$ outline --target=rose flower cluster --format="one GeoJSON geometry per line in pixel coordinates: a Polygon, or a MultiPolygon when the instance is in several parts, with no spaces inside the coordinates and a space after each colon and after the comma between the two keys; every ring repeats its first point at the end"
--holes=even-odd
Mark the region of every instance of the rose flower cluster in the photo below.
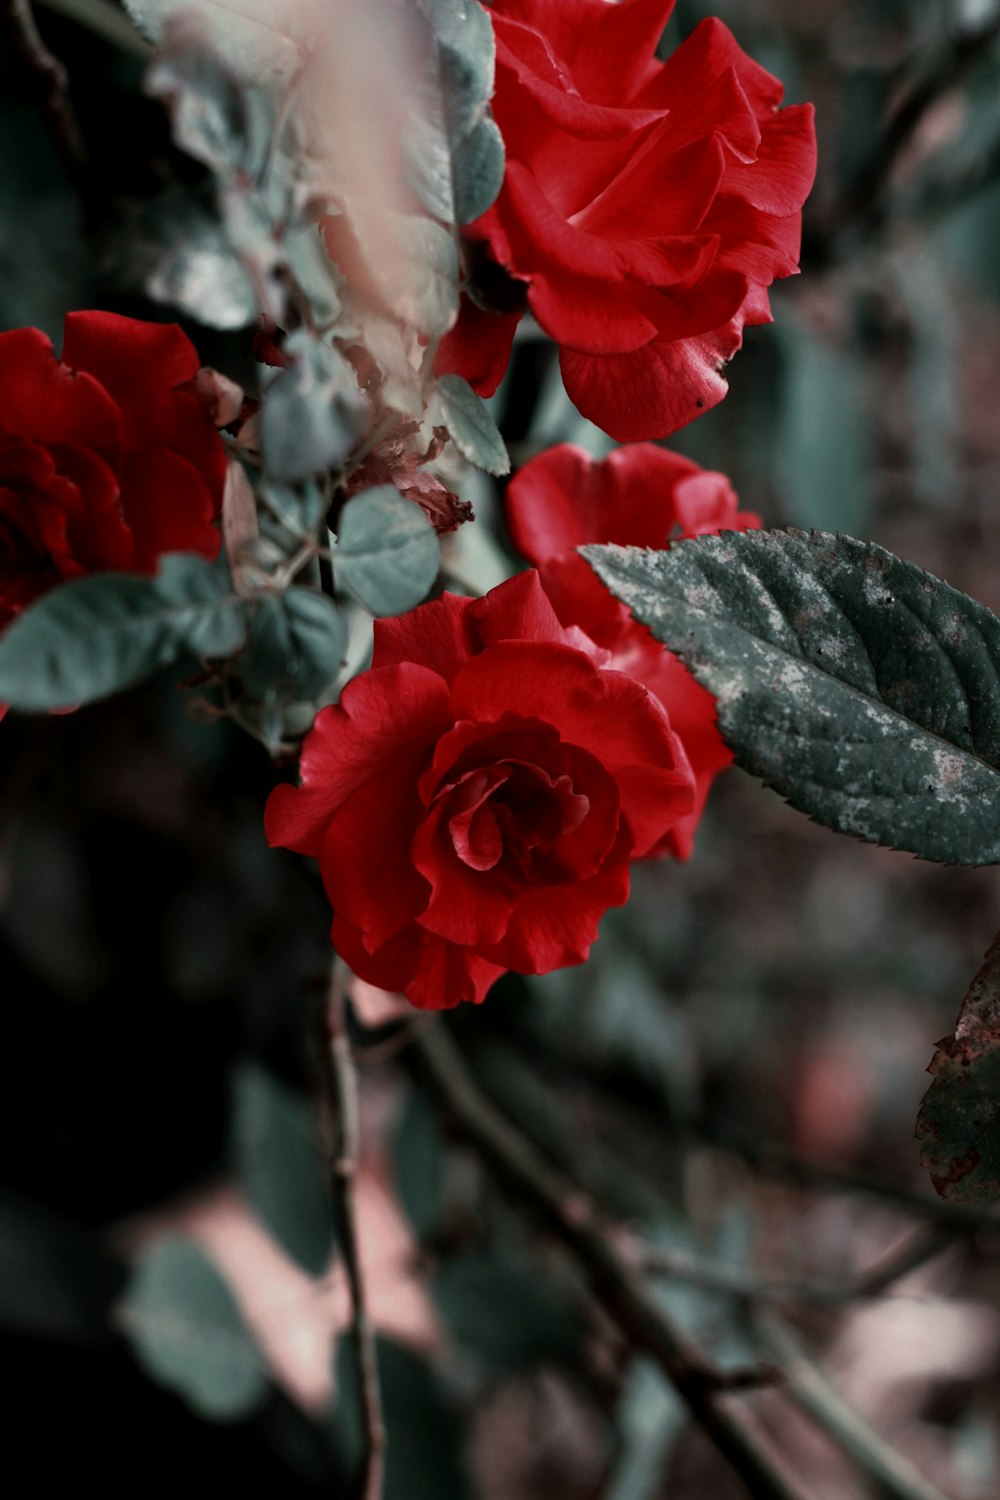
{"type": "Polygon", "coordinates": [[[497,202],[465,232],[473,244],[470,285],[459,322],[441,345],[439,367],[459,371],[484,395],[494,392],[507,366],[515,327],[525,306],[559,347],[564,386],[579,410],[619,441],[661,438],[718,404],[727,390],[722,368],[741,345],[744,326],[771,321],[767,287],[797,270],[802,206],[814,180],[816,157],[812,106],[780,108],[783,86],[742,51],[723,22],[705,19],[665,63],[653,55],[675,0],[495,0],[491,7],[497,48],[494,114],[505,141],[508,166],[497,202]]]}
{"type": "Polygon", "coordinates": [[[507,492],[511,534],[522,552],[540,565],[476,600],[447,595],[396,620],[376,622],[373,669],[347,686],[338,705],[321,711],[303,749],[300,787],[278,787],[266,808],[268,840],[317,858],[334,913],[332,943],[359,976],[427,1008],[480,1000],[501,972],[542,973],[586,960],[603,911],[627,900],[631,859],[665,853],[687,856],[711,780],[731,759],[715,728],[713,699],[618,605],[574,549],[587,540],[663,546],[670,537],[758,525],[757,517],[741,512],[726,479],[651,444],[621,449],[600,465],[567,444],[543,454],[521,469],[507,492]]]}
{"type": "Polygon", "coordinates": [[[215,427],[193,384],[201,363],[190,340],[177,325],[157,325],[102,312],[69,313],[65,321],[62,359],[57,359],[49,338],[34,328],[0,334],[0,627],[53,585],[89,573],[115,570],[151,573],[164,552],[183,551],[214,559],[221,543],[217,525],[225,473],[225,454],[215,427]]]}
{"type": "Polygon", "coordinates": [[[303,748],[300,788],[278,787],[266,807],[269,840],[317,857],[334,915],[333,944],[359,976],[428,1008],[481,999],[502,971],[543,972],[586,959],[602,914],[628,897],[630,858],[650,852],[693,806],[694,780],[682,745],[659,701],[578,630],[562,626],[531,570],[476,600],[447,595],[395,621],[377,621],[373,668],[346,686],[339,704],[321,712],[303,748]]]}
{"type": "MultiPolygon", "coordinates": [[[[277,786],[264,813],[268,841],[316,859],[333,909],[332,944],[360,978],[430,1008],[480,1001],[505,970],[534,975],[586,960],[603,913],[627,900],[632,860],[667,854],[687,858],[712,780],[731,760],[716,727],[713,700],[600,583],[576,549],[589,541],[662,548],[681,538],[760,525],[738,502],[726,478],[642,440],[598,462],[569,444],[535,456],[512,478],[504,498],[511,540],[530,567],[480,599],[444,595],[374,627],[374,661],[317,715],[302,747],[299,784],[277,786]]],[[[508,365],[516,322],[528,310],[558,347],[566,390],[581,411],[620,440],[661,438],[722,399],[723,369],[748,324],[769,320],[768,285],[796,271],[802,206],[816,167],[811,108],[780,108],[782,86],[743,53],[720,21],[704,21],[665,62],[655,52],[674,0],[492,0],[497,65],[493,111],[507,151],[504,184],[494,205],[465,230],[464,288],[458,322],[437,345],[435,369],[492,393],[508,365]]],[[[0,629],[56,584],[102,570],[152,572],[166,551],[216,557],[226,461],[191,343],[178,327],[82,311],[67,317],[62,359],[37,329],[0,333],[0,629]]],[[[387,483],[426,512],[444,535],[472,511],[423,466],[438,455],[449,430],[412,420],[371,442],[337,479],[348,497],[387,483]]],[[[374,356],[350,347],[360,386],[374,356]]],[[[289,364],[270,344],[260,357],[289,364]]]]}

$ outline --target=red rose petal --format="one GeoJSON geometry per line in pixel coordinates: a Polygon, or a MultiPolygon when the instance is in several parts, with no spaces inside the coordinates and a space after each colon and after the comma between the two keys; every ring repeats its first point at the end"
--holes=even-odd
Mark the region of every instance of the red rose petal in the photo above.
{"type": "Polygon", "coordinates": [[[418,662],[448,681],[473,654],[475,642],[475,627],[470,610],[473,603],[471,599],[445,592],[439,599],[423,604],[399,617],[375,620],[373,667],[378,668],[408,662],[418,662]]]}
{"type": "Polygon", "coordinates": [[[438,674],[411,661],[367,672],[347,683],[339,703],[320,711],[305,741],[300,762],[301,786],[279,786],[272,792],[265,809],[265,833],[269,843],[314,856],[320,855],[326,825],[333,814],[351,795],[376,777],[397,775],[400,764],[408,766],[423,755],[429,760],[437,741],[451,723],[447,685],[438,674]]]}
{"type": "Polygon", "coordinates": [[[435,373],[455,373],[463,377],[481,397],[494,395],[509,363],[515,330],[521,314],[506,315],[483,311],[464,294],[460,300],[460,313],[457,323],[440,340],[434,362],[435,373]]]}
{"type": "Polygon", "coordinates": [[[50,340],[37,329],[27,328],[0,333],[0,431],[45,443],[64,443],[92,449],[115,462],[122,448],[122,424],[115,402],[92,373],[79,373],[57,360],[50,340]]]}
{"type": "Polygon", "coordinates": [[[598,422],[615,439],[625,442],[665,435],[681,428],[723,399],[729,387],[722,371],[742,343],[743,318],[737,317],[725,326],[703,336],[667,341],[660,338],[629,354],[597,356],[580,354],[566,349],[560,350],[560,364],[567,393],[580,412],[598,422]]]}
{"type": "Polygon", "coordinates": [[[520,973],[539,974],[585,961],[597,936],[600,919],[608,908],[623,905],[628,897],[630,885],[629,866],[631,831],[623,822],[618,829],[614,850],[599,874],[587,881],[527,891],[514,907],[504,939],[489,954],[490,958],[520,973]]]}
{"type": "Polygon", "coordinates": [[[645,853],[675,819],[691,810],[694,782],[682,747],[658,702],[638,683],[623,673],[597,669],[583,653],[558,644],[508,641],[487,650],[461,670],[452,686],[455,717],[490,722],[506,709],[556,724],[562,739],[589,751],[612,773],[622,789],[622,803],[634,833],[637,853],[645,853]]]}
{"type": "Polygon", "coordinates": [[[332,814],[324,832],[320,860],[324,886],[333,908],[363,933],[366,948],[372,951],[405,928],[426,906],[429,887],[414,864],[409,845],[425,811],[415,789],[421,766],[422,752],[418,744],[416,756],[395,758],[391,770],[385,769],[354,791],[332,814]]]}
{"type": "Polygon", "coordinates": [[[642,443],[616,450],[604,460],[596,463],[582,448],[561,443],[530,460],[511,479],[506,494],[507,519],[514,545],[530,561],[539,563],[588,542],[656,547],[664,545],[678,519],[672,497],[675,484],[702,473],[693,461],[654,444],[642,443]]]}
{"type": "Polygon", "coordinates": [[[494,8],[498,15],[538,29],[550,42],[555,53],[568,62],[575,88],[598,103],[618,105],[658,70],[653,54],[675,6],[675,0],[624,0],[611,11],[604,0],[500,0],[494,8]]]}
{"type": "Polygon", "coordinates": [[[817,162],[813,106],[809,104],[787,108],[763,124],[760,148],[752,163],[731,162],[726,169],[723,190],[738,197],[751,207],[771,216],[780,217],[797,214],[815,178],[817,162]]]}
{"type": "Polygon", "coordinates": [[[134,540],[134,566],[137,571],[154,572],[160,556],[168,552],[194,553],[213,561],[219,551],[222,536],[214,520],[218,510],[215,497],[201,470],[187,458],[169,449],[143,449],[128,452],[122,465],[121,486],[121,508],[134,540]]]}
{"type": "Polygon", "coordinates": [[[150,323],[109,313],[87,311],[70,313],[65,320],[63,359],[68,365],[95,375],[120,409],[126,445],[132,449],[171,448],[185,457],[200,470],[218,514],[225,475],[225,450],[201,402],[188,387],[202,365],[196,350],[179,325],[150,323]]]}

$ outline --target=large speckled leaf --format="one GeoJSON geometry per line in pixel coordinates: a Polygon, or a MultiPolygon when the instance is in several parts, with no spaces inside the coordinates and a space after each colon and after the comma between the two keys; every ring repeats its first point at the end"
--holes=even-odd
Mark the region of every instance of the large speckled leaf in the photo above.
{"type": "Polygon", "coordinates": [[[973,1203],[1000,1199],[1000,938],[997,934],[962,1004],[954,1035],[941,1041],[928,1070],[935,1079],[922,1100],[917,1119],[916,1135],[921,1144],[921,1157],[938,1192],[949,1201],[973,1203]]]}
{"type": "Polygon", "coordinates": [[[820,532],[759,531],[700,538],[660,551],[593,545],[581,550],[601,578],[717,697],[720,727],[738,762],[819,822],[839,831],[942,862],[973,865],[1000,862],[1000,619],[943,582],[873,544],[820,532]]]}

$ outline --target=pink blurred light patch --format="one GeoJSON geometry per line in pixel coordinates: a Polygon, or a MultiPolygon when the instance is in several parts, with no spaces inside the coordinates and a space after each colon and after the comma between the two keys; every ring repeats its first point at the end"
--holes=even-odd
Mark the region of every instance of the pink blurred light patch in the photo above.
{"type": "MultiPolygon", "coordinates": [[[[237,1189],[226,1183],[168,1213],[130,1222],[118,1232],[127,1253],[135,1257],[166,1236],[187,1235],[202,1248],[228,1282],[275,1382],[306,1412],[317,1417],[327,1410],[334,1395],[332,1378],[335,1341],[351,1324],[351,1304],[345,1273],[338,1259],[325,1277],[313,1280],[283,1252],[237,1189]]],[[[390,1337],[429,1352],[440,1346],[441,1336],[431,1301],[413,1271],[419,1250],[392,1191],[384,1152],[377,1146],[367,1149],[356,1180],[358,1231],[369,1312],[378,1331],[390,1337]]]]}

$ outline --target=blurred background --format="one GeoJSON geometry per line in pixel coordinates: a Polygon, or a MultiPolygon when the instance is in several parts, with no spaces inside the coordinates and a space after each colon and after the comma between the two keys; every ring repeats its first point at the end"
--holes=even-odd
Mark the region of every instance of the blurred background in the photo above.
{"type": "MultiPolygon", "coordinates": [[[[184,1479],[261,1493],[346,1495],[352,1440],[331,1399],[347,1293],[330,1242],[315,1129],[313,1036],[329,963],[327,905],[306,862],[264,846],[260,808],[277,775],[261,748],[229,726],[196,724],[170,680],[68,716],[6,719],[0,729],[0,957],[4,1002],[0,1310],[7,1381],[8,1462],[44,1485],[93,1475],[112,1496],[184,1479]]],[[[640,868],[629,908],[609,914],[590,964],[536,980],[505,978],[482,1010],[448,1018],[479,1082],[651,1255],[664,1305],[725,1364],[765,1355],[815,1395],[813,1412],[773,1392],[752,1399],[820,1500],[887,1495],[989,1500],[1000,1492],[1000,1221],[940,1207],[921,1170],[912,1131],[928,1063],[1000,921],[1000,871],[944,869],[824,833],[736,771],[716,785],[691,862],[640,868]]],[[[766,520],[869,536],[1000,610],[1000,5],[988,0],[679,0],[665,46],[713,13],[818,116],[820,175],[807,213],[801,278],[774,291],[775,326],[750,331],[723,404],[676,438],[675,447],[730,476],[743,505],[766,520]]],[[[366,992],[356,995],[363,1132],[359,1209],[390,1429],[388,1500],[717,1500],[743,1493],[652,1367],[629,1350],[587,1298],[571,1262],[497,1191],[473,1153],[449,1137],[409,1053],[407,1019],[366,992]]],[[[143,44],[109,3],[61,0],[36,7],[40,31],[62,61],[96,171],[83,186],[68,177],[23,69],[8,46],[0,72],[0,327],[39,325],[59,343],[64,312],[90,306],[184,322],[204,361],[253,386],[249,333],[199,322],[189,247],[212,266],[201,171],[176,154],[160,106],[142,96],[143,44]]],[[[495,408],[516,462],[554,441],[607,444],[566,402],[547,345],[527,332],[495,408]]],[[[481,526],[513,569],[494,495],[476,492],[481,526]]]]}

